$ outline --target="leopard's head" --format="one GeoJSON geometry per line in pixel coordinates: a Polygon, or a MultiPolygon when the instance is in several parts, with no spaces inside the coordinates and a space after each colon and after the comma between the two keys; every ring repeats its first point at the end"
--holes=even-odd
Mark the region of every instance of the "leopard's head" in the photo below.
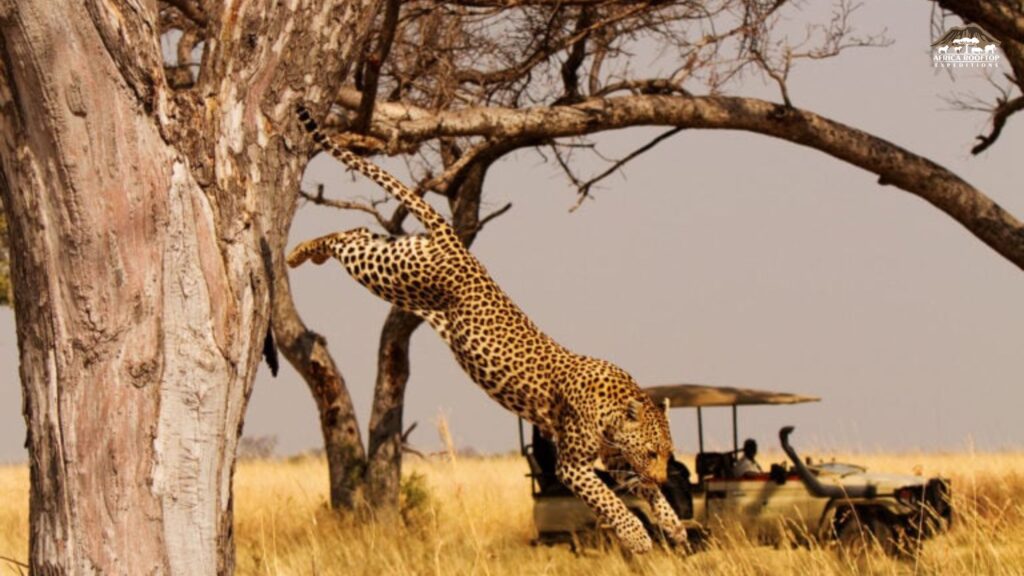
{"type": "Polygon", "coordinates": [[[659,409],[647,395],[640,394],[625,401],[618,428],[612,431],[612,441],[622,454],[636,473],[645,481],[661,485],[667,481],[668,465],[673,447],[666,414],[663,409],[659,409]]]}

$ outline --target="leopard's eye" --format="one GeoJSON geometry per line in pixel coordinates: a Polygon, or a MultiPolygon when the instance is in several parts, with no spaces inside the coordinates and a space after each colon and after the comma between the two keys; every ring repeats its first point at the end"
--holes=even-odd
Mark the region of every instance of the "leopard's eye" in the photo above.
{"type": "Polygon", "coordinates": [[[658,455],[656,451],[652,450],[647,453],[648,459],[652,460],[657,459],[658,455]]]}

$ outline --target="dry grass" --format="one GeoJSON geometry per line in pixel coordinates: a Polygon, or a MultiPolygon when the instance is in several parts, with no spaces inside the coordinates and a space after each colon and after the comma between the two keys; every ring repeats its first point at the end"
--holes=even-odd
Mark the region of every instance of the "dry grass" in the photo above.
{"type": "Polygon", "coordinates": [[[28,542],[28,498],[29,476],[27,467],[0,466],[0,574],[18,574],[16,566],[2,558],[15,559],[23,561],[27,558],[28,542]]]}
{"type": "MultiPolygon", "coordinates": [[[[395,574],[540,574],[604,576],[618,574],[718,574],[723,575],[804,574],[1024,574],[1024,453],[985,454],[859,455],[847,459],[868,465],[872,470],[945,475],[953,479],[958,517],[952,532],[926,544],[917,561],[897,561],[875,556],[853,563],[826,549],[780,549],[733,542],[687,558],[663,551],[630,561],[613,551],[574,554],[566,547],[532,547],[531,505],[524,461],[516,457],[419,461],[409,461],[408,472],[422,475],[430,497],[407,521],[358,522],[326,510],[326,471],[320,459],[306,458],[289,461],[259,461],[240,463],[236,479],[236,528],[238,573],[285,575],[327,574],[380,576],[395,574]]],[[[21,467],[0,468],[0,555],[24,560],[27,548],[27,472],[21,467]]],[[[0,561],[0,574],[17,573],[0,561]]]]}

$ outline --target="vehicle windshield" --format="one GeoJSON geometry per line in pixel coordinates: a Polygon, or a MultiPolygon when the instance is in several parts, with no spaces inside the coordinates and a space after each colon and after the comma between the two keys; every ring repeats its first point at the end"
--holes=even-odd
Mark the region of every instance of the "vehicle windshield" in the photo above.
{"type": "Polygon", "coordinates": [[[852,464],[835,462],[821,463],[809,466],[809,468],[823,474],[836,475],[841,477],[853,474],[860,474],[866,472],[866,468],[852,464]]]}

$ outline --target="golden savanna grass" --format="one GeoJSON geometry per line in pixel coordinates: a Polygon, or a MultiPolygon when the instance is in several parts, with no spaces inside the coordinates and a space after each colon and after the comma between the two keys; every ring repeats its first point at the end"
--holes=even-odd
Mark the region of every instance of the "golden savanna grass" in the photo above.
{"type": "MultiPolygon", "coordinates": [[[[405,520],[359,521],[326,509],[326,469],[321,458],[240,462],[235,481],[237,564],[239,574],[295,575],[369,575],[535,574],[605,576],[621,574],[682,575],[875,574],[1024,574],[1024,453],[978,453],[974,454],[862,454],[838,459],[863,463],[873,470],[947,476],[953,480],[957,517],[951,532],[925,544],[917,560],[893,560],[876,555],[853,561],[828,549],[774,548],[737,540],[713,545],[711,550],[686,557],[662,550],[630,561],[613,550],[589,550],[577,556],[566,547],[534,547],[529,544],[534,535],[525,462],[518,457],[409,460],[405,474],[418,476],[428,498],[408,511],[405,520]]],[[[0,468],[0,555],[24,560],[27,554],[27,473],[24,467],[0,468]]],[[[11,564],[0,561],[0,574],[18,574],[11,564]]],[[[411,490],[413,499],[423,491],[411,490]]]]}

